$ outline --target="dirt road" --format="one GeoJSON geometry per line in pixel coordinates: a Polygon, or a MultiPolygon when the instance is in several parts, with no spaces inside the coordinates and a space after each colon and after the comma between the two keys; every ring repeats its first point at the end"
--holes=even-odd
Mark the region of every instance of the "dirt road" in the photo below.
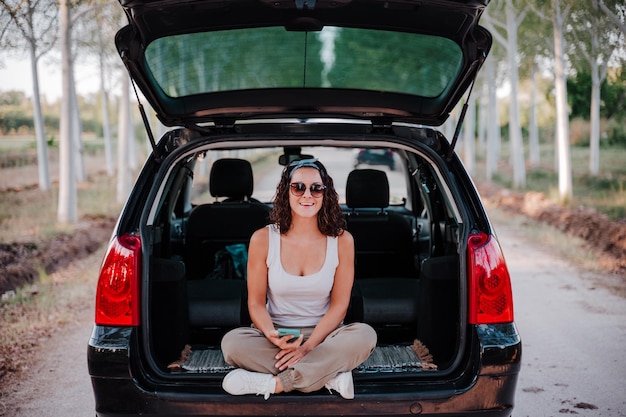
{"type": "Polygon", "coordinates": [[[516,394],[516,407],[513,415],[517,417],[554,417],[566,414],[615,417],[626,416],[626,398],[623,394],[623,383],[626,372],[623,350],[626,343],[626,301],[600,285],[618,279],[615,277],[584,273],[547,252],[545,248],[534,246],[522,236],[522,231],[512,229],[503,224],[495,224],[505,254],[513,282],[515,309],[515,319],[523,341],[522,368],[516,394]]]}
{"type": "MultiPolygon", "coordinates": [[[[63,318],[64,325],[57,328],[50,336],[40,336],[36,348],[30,353],[31,357],[27,362],[27,368],[14,375],[7,375],[2,381],[0,393],[0,416],[5,417],[35,416],[42,417],[74,417],[95,415],[95,408],[86,361],[87,345],[93,324],[94,312],[95,286],[98,270],[106,248],[104,244],[100,249],[88,256],[73,263],[49,276],[49,280],[60,283],[67,279],[73,279],[74,287],[65,291],[74,291],[76,295],[68,313],[72,313],[69,319],[63,318]],[[80,278],[76,280],[76,276],[87,277],[87,283],[80,278]]],[[[51,317],[53,322],[58,321],[51,317]]]]}
{"type": "MultiPolygon", "coordinates": [[[[622,353],[626,340],[626,304],[624,299],[612,294],[598,284],[607,277],[586,274],[548,253],[545,248],[533,247],[523,236],[522,232],[510,228],[506,221],[496,222],[496,226],[512,276],[515,295],[516,319],[524,344],[522,373],[518,384],[515,417],[545,417],[572,414],[588,416],[626,416],[626,398],[623,394],[623,384],[626,368],[622,353]]],[[[0,415],[16,417],[61,417],[94,415],[94,402],[86,366],[86,348],[92,325],[91,303],[86,303],[86,307],[77,314],[75,320],[48,340],[40,343],[35,364],[23,373],[24,378],[12,387],[6,397],[0,399],[0,415]]],[[[97,252],[87,260],[93,263],[93,271],[97,270],[102,254],[97,252]]]]}

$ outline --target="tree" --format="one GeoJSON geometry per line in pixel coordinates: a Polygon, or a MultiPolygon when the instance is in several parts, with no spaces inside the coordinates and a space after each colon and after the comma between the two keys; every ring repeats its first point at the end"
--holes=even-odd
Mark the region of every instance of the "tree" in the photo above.
{"type": "Polygon", "coordinates": [[[112,40],[116,31],[120,25],[123,15],[118,3],[114,1],[107,1],[90,10],[89,19],[76,19],[75,27],[73,31],[75,40],[76,50],[85,55],[95,57],[99,71],[102,129],[107,175],[111,176],[115,175],[115,169],[113,153],[110,108],[110,91],[114,82],[112,76],[120,72],[120,60],[112,40]]]}
{"type": "Polygon", "coordinates": [[[118,122],[117,165],[117,184],[116,193],[117,201],[121,203],[125,201],[128,196],[130,189],[130,160],[129,156],[131,115],[130,104],[130,79],[128,74],[124,74],[122,81],[122,93],[120,98],[118,122]]]}
{"type": "Polygon", "coordinates": [[[533,166],[540,166],[540,160],[539,137],[539,131],[537,117],[538,87],[537,84],[537,64],[533,59],[531,66],[531,72],[530,76],[531,84],[531,102],[529,108],[529,121],[528,125],[529,139],[529,163],[533,166]]]}
{"type": "Polygon", "coordinates": [[[70,43],[71,39],[70,10],[69,0],[59,0],[60,30],[60,36],[62,67],[62,95],[61,102],[59,167],[60,171],[57,219],[62,223],[75,223],[77,219],[77,193],[75,175],[75,167],[73,147],[73,141],[71,135],[72,126],[71,91],[72,74],[71,49],[70,43]]]}
{"type": "Polygon", "coordinates": [[[558,164],[558,186],[560,199],[565,202],[571,200],[573,193],[573,187],[570,148],[569,135],[569,118],[568,114],[566,81],[567,77],[566,70],[565,54],[566,48],[564,36],[565,24],[567,18],[571,11],[571,5],[565,6],[561,5],[561,0],[552,0],[552,13],[555,67],[556,120],[557,136],[558,164]]]}
{"type": "Polygon", "coordinates": [[[571,17],[572,23],[568,32],[572,39],[577,51],[574,55],[579,59],[573,60],[573,64],[580,68],[585,66],[591,77],[590,124],[590,151],[589,168],[591,175],[599,175],[600,119],[601,87],[607,75],[610,63],[616,51],[620,45],[620,36],[616,26],[602,13],[591,7],[576,8],[571,17]]]}
{"type": "Polygon", "coordinates": [[[519,86],[518,59],[518,30],[527,13],[522,3],[514,4],[514,0],[506,0],[504,4],[505,25],[493,18],[486,18],[486,25],[490,29],[495,40],[499,42],[506,50],[509,79],[510,92],[509,107],[509,139],[511,147],[511,158],[513,162],[513,184],[515,188],[524,188],[526,184],[526,178],[523,142],[519,117],[519,109],[518,90],[519,86]],[[503,29],[506,35],[504,35],[499,31],[503,29]]]}
{"type": "Polygon", "coordinates": [[[43,114],[40,99],[38,68],[38,60],[51,49],[56,41],[56,28],[58,20],[57,8],[55,2],[47,0],[0,0],[0,5],[3,11],[0,15],[0,46],[4,49],[18,50],[24,48],[28,50],[30,60],[33,89],[33,110],[37,149],[39,181],[39,189],[46,191],[51,187],[48,159],[48,153],[43,114]]]}
{"type": "Polygon", "coordinates": [[[492,55],[485,61],[485,79],[487,80],[488,96],[487,113],[489,116],[487,119],[487,147],[486,170],[486,179],[491,180],[497,171],[497,164],[500,153],[500,129],[498,113],[496,85],[496,66],[495,59],[492,55]]]}
{"type": "Polygon", "coordinates": [[[82,142],[80,138],[80,126],[73,72],[74,56],[72,49],[72,29],[77,20],[87,13],[101,6],[102,4],[89,5],[79,2],[70,4],[70,0],[59,0],[59,6],[62,72],[62,90],[60,128],[60,152],[59,161],[60,167],[58,213],[57,217],[59,222],[66,223],[75,223],[77,219],[77,174],[82,166],[82,154],[80,150],[82,146],[82,142]],[[72,17],[72,10],[75,11],[72,17]]]}
{"type": "Polygon", "coordinates": [[[551,22],[552,28],[554,75],[554,86],[556,119],[555,123],[556,137],[556,158],[557,162],[559,198],[563,203],[571,200],[573,193],[572,173],[569,134],[569,114],[566,85],[567,81],[567,47],[564,34],[566,29],[566,22],[573,6],[570,1],[565,5],[559,0],[552,0],[548,1],[540,1],[535,5],[529,3],[536,14],[545,21],[551,22]]]}
{"type": "Polygon", "coordinates": [[[535,13],[528,13],[524,20],[524,24],[520,31],[520,35],[518,44],[518,48],[520,55],[520,71],[522,78],[528,78],[530,83],[530,98],[527,130],[528,134],[529,164],[533,166],[540,166],[540,161],[539,120],[538,109],[540,93],[539,92],[539,82],[541,70],[541,63],[552,60],[553,55],[552,29],[550,22],[542,19],[535,13]]]}
{"type": "Polygon", "coordinates": [[[465,116],[463,130],[464,128],[464,138],[463,142],[464,146],[464,163],[471,175],[475,173],[476,160],[475,156],[476,138],[476,105],[477,101],[475,95],[471,94],[467,99],[467,112],[465,116]]]}
{"type": "Polygon", "coordinates": [[[624,20],[626,13],[626,7],[621,0],[615,1],[610,1],[611,7],[607,6],[603,0],[591,0],[594,7],[602,11],[617,27],[626,37],[626,24],[624,20]]]}

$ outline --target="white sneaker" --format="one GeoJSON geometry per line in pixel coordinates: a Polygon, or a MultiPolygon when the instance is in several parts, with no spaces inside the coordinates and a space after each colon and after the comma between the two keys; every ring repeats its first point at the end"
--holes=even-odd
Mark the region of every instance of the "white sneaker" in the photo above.
{"type": "Polygon", "coordinates": [[[226,375],[222,383],[223,389],[230,394],[235,395],[241,395],[250,394],[263,395],[266,401],[275,390],[275,381],[272,374],[261,373],[249,371],[242,369],[235,369],[226,375]]]}
{"type": "Polygon", "coordinates": [[[332,394],[332,390],[337,392],[345,399],[354,399],[354,387],[353,380],[351,372],[341,372],[332,379],[325,384],[325,386],[332,394]]]}

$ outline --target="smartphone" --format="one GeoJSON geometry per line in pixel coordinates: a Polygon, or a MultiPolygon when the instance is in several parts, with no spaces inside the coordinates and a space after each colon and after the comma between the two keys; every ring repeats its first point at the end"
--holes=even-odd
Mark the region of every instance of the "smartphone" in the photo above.
{"type": "Polygon", "coordinates": [[[298,329],[286,328],[279,328],[277,329],[279,337],[283,338],[282,337],[289,335],[293,337],[287,342],[291,343],[298,339],[300,336],[300,330],[298,329]]]}

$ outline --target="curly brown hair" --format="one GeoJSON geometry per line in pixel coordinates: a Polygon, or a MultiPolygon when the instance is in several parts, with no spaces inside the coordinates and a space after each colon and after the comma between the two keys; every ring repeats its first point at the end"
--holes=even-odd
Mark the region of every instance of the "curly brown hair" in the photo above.
{"type": "MultiPolygon", "coordinates": [[[[341,235],[346,228],[346,222],[339,201],[338,193],[335,191],[333,180],[322,163],[316,160],[311,160],[308,164],[314,164],[319,170],[323,185],[325,185],[322,207],[318,213],[318,228],[324,235],[335,237],[341,235]]],[[[281,234],[286,233],[290,229],[292,222],[292,215],[289,200],[290,184],[292,173],[301,166],[293,162],[284,168],[277,189],[273,202],[273,207],[269,216],[271,223],[278,225],[281,234]]]]}

